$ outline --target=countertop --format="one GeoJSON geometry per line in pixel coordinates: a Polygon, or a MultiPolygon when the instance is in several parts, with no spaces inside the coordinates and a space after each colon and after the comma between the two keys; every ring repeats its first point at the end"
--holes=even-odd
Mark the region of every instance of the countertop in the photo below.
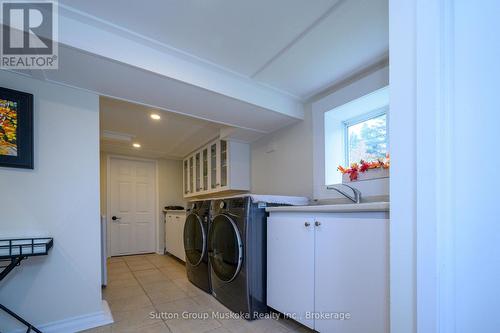
{"type": "Polygon", "coordinates": [[[368,203],[353,204],[338,204],[318,205],[296,206],[290,206],[270,207],[266,208],[266,212],[324,212],[328,213],[341,212],[385,212],[389,211],[390,207],[390,202],[366,202],[368,203]]]}
{"type": "Polygon", "coordinates": [[[185,210],[163,210],[163,213],[168,214],[185,214],[188,212],[185,210]]]}

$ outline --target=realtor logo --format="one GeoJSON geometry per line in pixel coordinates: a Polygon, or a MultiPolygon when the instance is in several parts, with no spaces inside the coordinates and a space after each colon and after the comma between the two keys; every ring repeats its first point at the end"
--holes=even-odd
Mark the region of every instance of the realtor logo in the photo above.
{"type": "Polygon", "coordinates": [[[2,33],[0,67],[12,69],[57,69],[58,67],[57,26],[57,4],[52,1],[14,1],[0,1],[2,11],[1,15],[2,23],[1,27],[2,33]]]}

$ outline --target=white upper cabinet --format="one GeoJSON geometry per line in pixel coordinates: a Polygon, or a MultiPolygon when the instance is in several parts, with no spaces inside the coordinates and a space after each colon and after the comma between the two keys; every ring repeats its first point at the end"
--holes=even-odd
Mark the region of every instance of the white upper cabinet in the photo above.
{"type": "Polygon", "coordinates": [[[183,162],[184,180],[184,197],[190,197],[220,192],[227,191],[248,191],[250,188],[250,148],[249,144],[225,140],[216,140],[203,147],[199,150],[186,157],[183,162]]]}

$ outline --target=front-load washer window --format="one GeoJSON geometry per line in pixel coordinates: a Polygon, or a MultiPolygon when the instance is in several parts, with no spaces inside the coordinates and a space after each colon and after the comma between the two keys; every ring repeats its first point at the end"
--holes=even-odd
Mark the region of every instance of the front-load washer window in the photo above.
{"type": "Polygon", "coordinates": [[[243,249],[240,234],[236,225],[230,217],[225,215],[218,215],[213,219],[209,235],[209,242],[208,246],[210,263],[214,273],[221,280],[225,282],[230,282],[236,277],[240,270],[243,258],[243,249]]]}
{"type": "Polygon", "coordinates": [[[184,228],[184,246],[186,255],[186,259],[191,265],[196,266],[200,264],[205,254],[206,242],[206,237],[201,218],[196,214],[191,214],[187,216],[184,228]]]}

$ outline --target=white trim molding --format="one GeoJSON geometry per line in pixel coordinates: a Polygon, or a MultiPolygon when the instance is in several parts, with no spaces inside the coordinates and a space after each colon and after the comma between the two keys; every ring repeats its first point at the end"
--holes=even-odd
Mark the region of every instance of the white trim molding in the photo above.
{"type": "MultiPolygon", "coordinates": [[[[107,302],[103,299],[102,304],[102,310],[98,312],[66,319],[50,323],[37,326],[36,327],[45,333],[69,333],[78,332],[114,323],[113,317],[107,302]]],[[[21,333],[26,332],[26,328],[21,328],[9,333],[21,333]]]]}
{"type": "Polygon", "coordinates": [[[451,45],[453,38],[453,0],[404,0],[390,2],[390,62],[391,110],[390,127],[391,153],[391,210],[390,243],[391,333],[455,333],[454,322],[455,305],[454,296],[454,235],[452,198],[453,194],[453,168],[452,164],[453,144],[453,77],[451,69],[453,65],[453,49],[451,45]]]}
{"type": "Polygon", "coordinates": [[[416,211],[415,129],[415,38],[416,33],[415,20],[416,0],[390,0],[389,5],[390,88],[390,111],[389,128],[391,147],[391,181],[390,186],[391,208],[390,235],[390,333],[416,333],[416,314],[415,239],[416,211]]]}

